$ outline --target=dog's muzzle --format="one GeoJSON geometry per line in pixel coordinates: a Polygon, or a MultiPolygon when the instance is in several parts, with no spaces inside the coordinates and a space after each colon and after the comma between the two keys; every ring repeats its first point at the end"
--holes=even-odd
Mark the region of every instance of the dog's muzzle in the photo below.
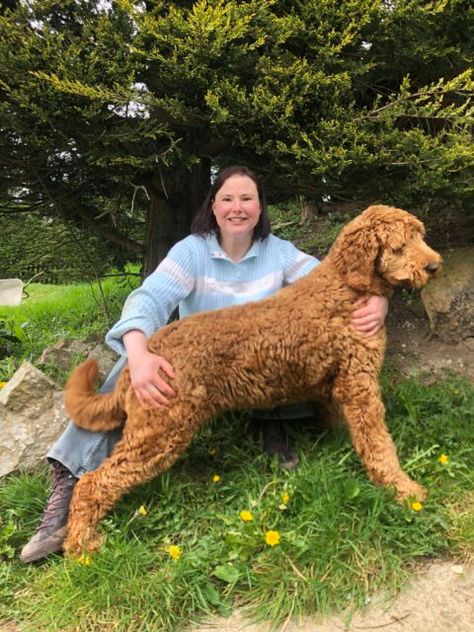
{"type": "Polygon", "coordinates": [[[425,270],[428,274],[433,275],[440,269],[440,263],[434,261],[429,263],[425,266],[425,270]]]}

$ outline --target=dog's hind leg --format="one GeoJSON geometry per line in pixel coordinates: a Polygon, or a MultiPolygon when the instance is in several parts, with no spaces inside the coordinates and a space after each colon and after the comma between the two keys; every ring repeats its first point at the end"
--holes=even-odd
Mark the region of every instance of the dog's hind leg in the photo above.
{"type": "Polygon", "coordinates": [[[367,471],[369,478],[376,484],[395,487],[399,501],[409,497],[415,497],[421,500],[426,497],[426,491],[421,485],[411,479],[401,468],[394,443],[389,433],[384,420],[384,406],[382,402],[380,390],[376,376],[372,376],[367,372],[362,371],[357,373],[338,377],[333,390],[333,396],[340,406],[351,435],[354,447],[367,471]]]}
{"type": "Polygon", "coordinates": [[[69,514],[66,542],[64,547],[67,553],[76,556],[84,552],[97,550],[101,544],[101,537],[97,530],[98,523],[125,494],[135,486],[150,480],[170,467],[188,446],[199,424],[195,415],[188,425],[178,424],[166,413],[160,413],[159,420],[151,414],[141,420],[140,427],[129,418],[123,437],[116,445],[112,454],[97,470],[87,473],[80,479],[75,488],[69,514]]]}

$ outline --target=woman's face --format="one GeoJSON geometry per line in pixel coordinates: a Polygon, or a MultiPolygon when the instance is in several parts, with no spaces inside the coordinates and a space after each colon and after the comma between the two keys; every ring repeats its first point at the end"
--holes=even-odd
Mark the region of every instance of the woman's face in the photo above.
{"type": "Polygon", "coordinates": [[[251,236],[259,220],[261,209],[257,186],[251,178],[245,175],[236,175],[228,178],[217,192],[211,206],[220,230],[221,237],[234,237],[251,236]]]}

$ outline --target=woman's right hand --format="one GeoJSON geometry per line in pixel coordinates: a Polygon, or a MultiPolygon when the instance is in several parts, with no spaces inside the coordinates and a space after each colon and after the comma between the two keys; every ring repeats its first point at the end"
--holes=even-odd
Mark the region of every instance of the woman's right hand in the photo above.
{"type": "Polygon", "coordinates": [[[173,368],[165,358],[148,351],[146,338],[141,330],[132,330],[123,335],[123,340],[127,353],[132,387],[139,402],[143,405],[147,404],[157,407],[161,405],[167,406],[171,405],[169,399],[175,397],[176,393],[169,384],[162,376],[172,380],[176,377],[173,368]]]}
{"type": "Polygon", "coordinates": [[[168,382],[163,379],[162,374],[171,380],[176,376],[173,369],[166,359],[160,356],[147,351],[133,360],[129,360],[129,367],[132,387],[139,402],[143,405],[147,404],[157,406],[163,405],[167,406],[171,405],[169,399],[175,397],[176,394],[168,382]]]}

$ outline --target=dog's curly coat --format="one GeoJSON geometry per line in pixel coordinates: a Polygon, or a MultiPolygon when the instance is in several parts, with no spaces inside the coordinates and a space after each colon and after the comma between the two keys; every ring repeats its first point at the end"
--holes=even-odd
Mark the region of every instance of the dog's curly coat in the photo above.
{"type": "Polygon", "coordinates": [[[170,467],[186,448],[201,425],[224,410],[273,407],[284,403],[319,399],[321,395],[330,396],[340,409],[350,431],[353,444],[373,482],[395,487],[399,500],[411,496],[423,499],[425,490],[402,471],[393,442],[384,423],[384,411],[378,381],[385,350],[385,334],[383,330],[369,339],[352,327],[351,318],[355,299],[366,294],[389,295],[392,287],[404,283],[421,288],[439,268],[441,259],[423,240],[424,228],[420,221],[405,211],[385,206],[371,206],[347,225],[340,233],[326,258],[310,274],[264,301],[194,315],[168,325],[151,336],[148,342],[149,349],[165,357],[175,369],[174,389],[178,392],[168,408],[141,407],[134,395],[128,369],[124,369],[113,393],[103,395],[94,393],[98,365],[91,359],[73,371],[66,388],[66,409],[77,425],[90,430],[110,430],[124,423],[123,435],[111,455],[96,471],[85,474],[75,488],[69,515],[66,551],[74,555],[100,547],[97,524],[127,491],[170,467]]]}

